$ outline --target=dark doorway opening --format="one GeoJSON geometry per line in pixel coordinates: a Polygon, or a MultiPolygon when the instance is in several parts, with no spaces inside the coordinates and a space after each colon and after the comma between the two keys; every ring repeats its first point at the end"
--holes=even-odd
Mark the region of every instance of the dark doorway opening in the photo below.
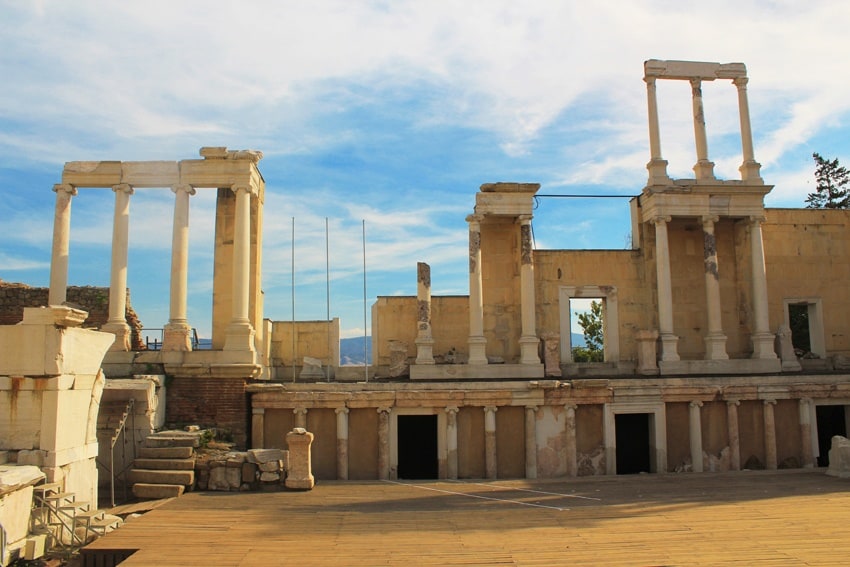
{"type": "Polygon", "coordinates": [[[437,444],[437,415],[399,415],[397,444],[398,450],[398,465],[397,474],[399,479],[438,479],[437,444]]]}
{"type": "Polygon", "coordinates": [[[651,414],[645,413],[637,413],[633,414],[615,414],[616,450],[616,474],[635,474],[643,472],[651,472],[650,435],[651,414]]]}
{"type": "Polygon", "coordinates": [[[831,440],[834,435],[847,436],[847,424],[845,410],[845,406],[841,405],[818,405],[816,408],[816,415],[818,438],[819,455],[817,461],[818,467],[825,467],[829,465],[829,459],[828,454],[831,447],[831,440]]]}

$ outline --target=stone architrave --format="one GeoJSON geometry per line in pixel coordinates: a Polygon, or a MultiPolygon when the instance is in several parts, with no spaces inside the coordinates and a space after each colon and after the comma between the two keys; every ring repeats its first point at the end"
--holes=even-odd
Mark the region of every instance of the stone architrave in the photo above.
{"type": "Polygon", "coordinates": [[[289,450],[289,469],[285,484],[286,488],[297,490],[309,490],[313,488],[315,484],[311,466],[311,446],[315,435],[302,428],[295,428],[287,434],[286,438],[289,450]]]}

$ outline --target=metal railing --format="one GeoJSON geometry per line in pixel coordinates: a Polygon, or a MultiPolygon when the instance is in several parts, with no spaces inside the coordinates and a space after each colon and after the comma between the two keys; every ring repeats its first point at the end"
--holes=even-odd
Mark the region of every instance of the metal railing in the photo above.
{"type": "MultiPolygon", "coordinates": [[[[147,349],[156,351],[161,350],[164,337],[164,329],[160,328],[151,328],[149,329],[143,329],[142,333],[144,337],[144,341],[147,349]]],[[[196,328],[191,328],[192,333],[191,342],[193,350],[211,349],[211,345],[209,341],[200,339],[196,328]]]]}

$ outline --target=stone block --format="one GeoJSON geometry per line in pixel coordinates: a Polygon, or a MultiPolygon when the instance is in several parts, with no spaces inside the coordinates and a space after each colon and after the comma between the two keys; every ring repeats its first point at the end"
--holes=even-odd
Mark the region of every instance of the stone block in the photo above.
{"type": "Polygon", "coordinates": [[[282,460],[284,451],[280,449],[252,449],[247,452],[247,459],[251,462],[258,464],[273,461],[278,461],[282,460]]]}
{"type": "Polygon", "coordinates": [[[45,464],[45,459],[47,455],[47,451],[35,450],[22,450],[18,452],[18,465],[27,465],[39,467],[43,467],[45,464]]]}
{"type": "Polygon", "coordinates": [[[260,476],[260,482],[279,482],[281,477],[279,473],[271,472],[262,472],[260,476]]]}
{"type": "Polygon", "coordinates": [[[257,465],[251,462],[247,462],[242,464],[242,481],[245,483],[251,483],[256,480],[257,470],[257,465]]]}
{"type": "Polygon", "coordinates": [[[136,469],[131,472],[131,477],[134,483],[167,484],[177,484],[187,486],[194,484],[194,470],[184,470],[178,471],[166,470],[136,469]]]}
{"type": "Polygon", "coordinates": [[[135,467],[142,469],[163,470],[191,470],[195,468],[194,466],[195,462],[194,459],[161,459],[137,458],[135,461],[135,467]]]}
{"type": "Polygon", "coordinates": [[[238,490],[242,483],[242,473],[241,466],[238,468],[225,467],[225,475],[228,485],[229,489],[234,490],[238,490]]]}
{"type": "Polygon", "coordinates": [[[227,477],[227,467],[217,467],[215,468],[211,468],[207,488],[207,490],[214,491],[229,491],[230,487],[227,477]]]}
{"type": "Polygon", "coordinates": [[[137,483],[133,485],[133,493],[135,497],[145,499],[158,499],[176,497],[182,495],[185,489],[184,485],[164,484],[137,483]]]}
{"type": "Polygon", "coordinates": [[[843,478],[850,478],[850,440],[844,437],[836,435],[832,437],[831,449],[829,451],[829,466],[827,472],[828,475],[843,478]]]}
{"type": "Polygon", "coordinates": [[[262,463],[258,465],[260,471],[265,472],[278,472],[282,469],[280,461],[272,461],[268,462],[262,463]]]}

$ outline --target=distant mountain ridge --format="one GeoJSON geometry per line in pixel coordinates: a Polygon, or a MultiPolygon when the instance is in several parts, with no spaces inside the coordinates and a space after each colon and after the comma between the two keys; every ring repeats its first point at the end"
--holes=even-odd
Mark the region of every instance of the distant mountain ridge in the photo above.
{"type": "Polygon", "coordinates": [[[340,339],[340,365],[364,365],[364,349],[365,351],[365,364],[372,364],[372,347],[371,336],[357,337],[340,339]]]}

